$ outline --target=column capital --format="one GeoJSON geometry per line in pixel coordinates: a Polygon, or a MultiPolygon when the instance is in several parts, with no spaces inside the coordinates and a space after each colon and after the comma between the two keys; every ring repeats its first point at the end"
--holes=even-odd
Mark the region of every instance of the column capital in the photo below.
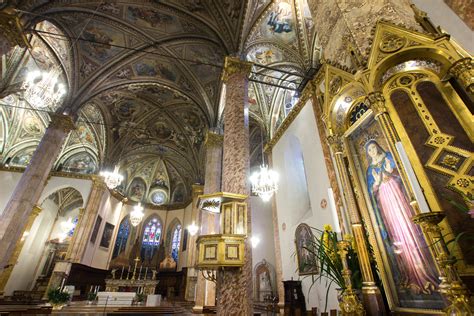
{"type": "Polygon", "coordinates": [[[240,60],[239,58],[227,56],[226,55],[225,60],[224,67],[222,75],[222,79],[225,83],[232,75],[236,74],[240,74],[246,76],[250,73],[252,65],[252,63],[240,60]]]}
{"type": "Polygon", "coordinates": [[[107,187],[104,181],[103,177],[95,175],[92,175],[91,177],[92,183],[92,187],[98,189],[105,189],[107,187]]]}
{"type": "Polygon", "coordinates": [[[48,128],[61,129],[66,133],[76,128],[72,117],[68,115],[58,114],[51,114],[51,121],[48,128]]]}
{"type": "Polygon", "coordinates": [[[206,147],[221,147],[223,144],[223,135],[209,131],[206,133],[205,140],[204,144],[205,142],[206,147]]]}
{"type": "Polygon", "coordinates": [[[377,116],[383,113],[387,112],[387,110],[385,104],[385,99],[383,95],[380,91],[376,91],[368,94],[366,98],[367,106],[371,109],[372,109],[376,117],[377,116]]]}
{"type": "Polygon", "coordinates": [[[327,137],[327,140],[334,154],[342,154],[344,150],[344,145],[342,139],[340,135],[336,135],[332,134],[327,137]]]}
{"type": "Polygon", "coordinates": [[[472,57],[467,57],[457,61],[449,68],[448,73],[452,76],[456,78],[459,82],[469,93],[474,94],[474,61],[472,57]]]}
{"type": "Polygon", "coordinates": [[[18,45],[21,47],[31,47],[25,35],[25,33],[19,17],[15,9],[11,7],[7,7],[0,11],[0,31],[5,37],[9,43],[12,47],[18,45]]]}
{"type": "Polygon", "coordinates": [[[30,216],[32,216],[32,218],[36,218],[40,213],[42,211],[42,207],[38,206],[39,205],[34,205],[33,210],[32,208],[32,212],[30,216]]]}
{"type": "Polygon", "coordinates": [[[192,193],[193,199],[199,195],[202,195],[204,191],[204,186],[201,184],[193,184],[192,187],[192,193]]]}

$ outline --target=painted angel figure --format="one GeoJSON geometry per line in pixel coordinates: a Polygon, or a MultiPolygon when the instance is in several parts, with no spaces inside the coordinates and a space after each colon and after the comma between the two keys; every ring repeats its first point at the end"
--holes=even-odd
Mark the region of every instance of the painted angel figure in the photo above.
{"type": "Polygon", "coordinates": [[[438,283],[435,273],[427,267],[432,266],[426,244],[421,238],[421,230],[410,220],[415,214],[405,193],[398,171],[391,153],[384,151],[375,140],[371,140],[365,146],[368,165],[366,176],[368,190],[374,209],[378,210],[385,227],[388,240],[392,248],[400,276],[399,285],[410,289],[415,293],[430,293],[438,283]]]}

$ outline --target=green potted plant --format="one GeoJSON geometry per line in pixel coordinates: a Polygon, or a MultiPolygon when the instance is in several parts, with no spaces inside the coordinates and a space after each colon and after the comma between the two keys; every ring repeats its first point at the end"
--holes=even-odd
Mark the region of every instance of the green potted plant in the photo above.
{"type": "Polygon", "coordinates": [[[141,293],[136,293],[135,300],[136,301],[138,305],[140,305],[144,302],[145,298],[145,294],[141,293]]]}
{"type": "Polygon", "coordinates": [[[49,290],[47,295],[48,299],[48,301],[53,307],[53,309],[60,309],[68,303],[70,298],[70,294],[61,290],[60,288],[55,288],[57,289],[51,289],[49,290]]]}
{"type": "Polygon", "coordinates": [[[92,304],[95,299],[97,298],[97,294],[91,291],[91,293],[90,291],[87,295],[88,304],[92,304]]]}
{"type": "MultiPolygon", "coordinates": [[[[334,284],[339,292],[338,298],[344,293],[346,287],[343,275],[343,264],[341,258],[338,253],[338,243],[339,241],[337,233],[332,231],[331,225],[324,225],[324,230],[313,228],[313,237],[309,245],[305,248],[315,257],[319,270],[319,275],[312,276],[312,283],[311,287],[318,282],[326,281],[326,292],[325,309],[326,311],[328,302],[330,287],[334,284]]],[[[352,273],[351,278],[353,289],[360,292],[362,285],[362,276],[355,247],[351,246],[348,250],[347,257],[348,266],[352,273]]],[[[354,238],[350,235],[345,235],[343,239],[352,243],[354,238]]]]}

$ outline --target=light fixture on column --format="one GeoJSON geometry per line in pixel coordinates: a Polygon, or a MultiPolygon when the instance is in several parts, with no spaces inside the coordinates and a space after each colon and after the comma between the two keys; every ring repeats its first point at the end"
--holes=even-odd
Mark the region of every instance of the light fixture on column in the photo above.
{"type": "Polygon", "coordinates": [[[260,242],[260,238],[256,236],[252,236],[250,241],[251,241],[252,248],[256,248],[260,242]]]}
{"type": "Polygon", "coordinates": [[[199,229],[199,228],[195,223],[193,220],[192,224],[188,225],[187,229],[188,229],[189,234],[192,236],[196,235],[199,229]]]}
{"type": "Polygon", "coordinates": [[[141,203],[138,203],[130,214],[130,221],[131,225],[135,227],[139,225],[143,218],[144,217],[143,208],[141,205],[141,203]]]}
{"type": "Polygon", "coordinates": [[[262,153],[261,151],[262,159],[262,164],[259,172],[254,172],[250,178],[252,188],[252,192],[257,195],[265,202],[269,201],[272,196],[278,189],[278,174],[274,171],[268,168],[264,161],[263,140],[263,134],[261,131],[261,139],[262,153]]]}
{"type": "Polygon", "coordinates": [[[100,177],[101,175],[104,179],[104,183],[105,182],[109,189],[113,189],[120,185],[123,180],[124,177],[120,174],[119,173],[119,167],[120,166],[116,165],[113,172],[108,171],[104,171],[100,172],[100,177]]]}
{"type": "Polygon", "coordinates": [[[38,70],[29,72],[26,76],[25,80],[22,85],[22,88],[25,89],[24,94],[24,99],[36,108],[44,108],[48,107],[53,109],[57,107],[66,91],[64,84],[58,82],[59,73],[59,69],[54,69],[50,71],[44,71],[42,72],[38,70]]]}

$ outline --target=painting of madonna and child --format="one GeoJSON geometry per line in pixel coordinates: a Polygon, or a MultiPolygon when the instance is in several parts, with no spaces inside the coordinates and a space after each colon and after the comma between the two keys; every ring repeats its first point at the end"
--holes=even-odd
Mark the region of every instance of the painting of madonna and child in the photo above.
{"type": "Polygon", "coordinates": [[[441,309],[445,306],[437,288],[440,282],[435,264],[421,230],[411,219],[416,214],[411,206],[397,166],[393,155],[376,122],[372,121],[353,132],[349,138],[355,164],[366,196],[370,201],[369,212],[371,216],[371,220],[378,236],[379,248],[384,254],[384,266],[388,273],[388,278],[393,280],[391,292],[395,294],[395,301],[399,307],[431,309],[441,309]]]}

